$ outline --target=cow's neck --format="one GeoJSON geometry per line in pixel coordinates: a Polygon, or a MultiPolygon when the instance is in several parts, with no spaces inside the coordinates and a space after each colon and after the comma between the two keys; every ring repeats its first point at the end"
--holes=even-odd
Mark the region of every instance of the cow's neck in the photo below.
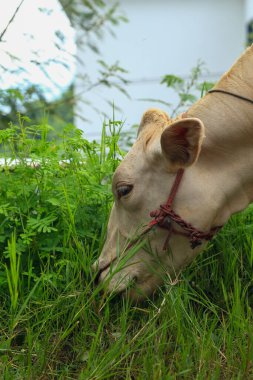
{"type": "MultiPolygon", "coordinates": [[[[208,171],[213,179],[213,184],[217,189],[217,193],[223,193],[224,211],[221,222],[225,222],[230,215],[245,208],[249,203],[253,202],[253,104],[244,101],[225,94],[213,93],[203,98],[189,110],[188,115],[200,118],[204,123],[206,130],[206,137],[200,157],[198,166],[208,171]]],[[[250,47],[236,63],[229,72],[225,74],[215,87],[228,91],[253,99],[253,47],[250,47]]]]}

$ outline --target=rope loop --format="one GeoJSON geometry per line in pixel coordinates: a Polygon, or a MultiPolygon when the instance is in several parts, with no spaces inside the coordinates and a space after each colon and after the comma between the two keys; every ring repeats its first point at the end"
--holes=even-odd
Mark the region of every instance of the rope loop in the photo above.
{"type": "Polygon", "coordinates": [[[159,208],[150,212],[150,216],[152,219],[141,234],[135,239],[128,244],[127,249],[129,249],[135,242],[139,241],[142,237],[148,233],[156,226],[168,230],[168,234],[165,241],[163,246],[163,250],[167,250],[172,233],[184,236],[188,238],[190,242],[191,248],[193,249],[202,244],[202,240],[211,240],[221,227],[217,227],[213,228],[208,232],[204,232],[199,230],[181,218],[172,208],[173,201],[175,197],[177,192],[184,173],[184,169],[179,169],[177,173],[176,177],[169,195],[167,202],[159,207],[159,208]],[[174,229],[172,225],[172,221],[177,224],[184,230],[180,231],[174,229]]]}
{"type": "Polygon", "coordinates": [[[199,230],[181,218],[172,208],[172,204],[175,197],[182,178],[184,171],[183,169],[179,169],[178,171],[168,199],[166,203],[162,205],[157,209],[150,212],[150,216],[154,219],[148,225],[150,228],[156,225],[160,227],[168,230],[168,235],[164,244],[164,249],[166,250],[168,246],[170,237],[172,233],[188,237],[192,248],[193,249],[202,244],[202,240],[211,240],[214,235],[220,228],[219,227],[212,229],[208,232],[204,232],[199,230]],[[184,231],[179,231],[175,230],[172,226],[172,221],[179,225],[184,231]]]}

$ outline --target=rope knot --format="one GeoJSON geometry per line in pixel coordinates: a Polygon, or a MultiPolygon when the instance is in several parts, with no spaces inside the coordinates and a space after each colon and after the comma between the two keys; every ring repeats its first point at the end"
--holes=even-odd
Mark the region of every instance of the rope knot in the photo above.
{"type": "Polygon", "coordinates": [[[197,236],[193,234],[192,235],[190,239],[191,248],[193,249],[202,244],[202,240],[197,236]]]}
{"type": "Polygon", "coordinates": [[[150,217],[154,218],[158,218],[160,215],[160,210],[158,209],[156,210],[154,210],[150,212],[150,217]]]}
{"type": "Polygon", "coordinates": [[[169,202],[168,204],[160,205],[160,209],[164,216],[168,215],[169,216],[171,214],[172,210],[171,204],[169,202]]]}
{"type": "Polygon", "coordinates": [[[217,233],[221,226],[213,228],[207,232],[199,230],[183,219],[173,210],[172,205],[184,172],[183,168],[178,170],[178,171],[173,185],[166,203],[162,205],[157,209],[150,212],[150,217],[154,219],[149,222],[145,231],[140,235],[142,236],[151,230],[153,227],[158,226],[161,228],[168,230],[168,235],[165,241],[163,250],[166,250],[168,246],[170,238],[172,233],[190,238],[189,239],[192,250],[198,246],[201,245],[203,240],[211,240],[215,233],[217,233]],[[172,222],[176,223],[180,227],[185,231],[179,231],[173,228],[172,222]]]}

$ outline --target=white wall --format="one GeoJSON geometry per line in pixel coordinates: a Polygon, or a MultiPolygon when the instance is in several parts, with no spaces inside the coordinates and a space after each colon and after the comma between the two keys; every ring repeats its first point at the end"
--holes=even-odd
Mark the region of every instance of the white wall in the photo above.
{"type": "MultiPolygon", "coordinates": [[[[146,108],[157,105],[153,102],[141,102],[140,98],[153,98],[175,103],[176,99],[166,87],[159,84],[162,76],[166,74],[173,74],[186,77],[199,59],[205,62],[211,77],[215,80],[228,69],[245,48],[245,15],[247,2],[240,0],[121,0],[121,6],[130,22],[126,24],[122,24],[114,30],[118,38],[106,38],[100,46],[103,58],[106,62],[111,63],[118,60],[122,66],[129,71],[128,77],[133,83],[127,88],[132,100],[129,100],[117,92],[99,89],[84,95],[85,99],[97,106],[97,111],[93,111],[80,101],[76,111],[92,121],[86,124],[78,117],[76,121],[78,126],[84,130],[86,137],[98,137],[104,117],[102,111],[112,115],[112,107],[106,104],[106,100],[114,101],[115,105],[122,109],[115,114],[117,119],[125,120],[126,128],[139,121],[142,114],[146,108]]],[[[85,69],[79,66],[79,73],[87,73],[96,80],[96,64],[93,58],[88,55],[82,58],[88,63],[85,69]]],[[[77,82],[77,93],[80,93],[81,89],[77,82]]],[[[82,52],[78,53],[83,56],[82,52]]]]}
{"type": "Polygon", "coordinates": [[[247,22],[253,19],[253,0],[245,0],[245,17],[247,22]]]}

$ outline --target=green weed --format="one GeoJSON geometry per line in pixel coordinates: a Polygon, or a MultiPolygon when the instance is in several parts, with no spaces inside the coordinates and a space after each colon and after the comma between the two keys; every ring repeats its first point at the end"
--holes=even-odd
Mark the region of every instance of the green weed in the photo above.
{"type": "Polygon", "coordinates": [[[100,144],[83,139],[80,131],[70,124],[55,138],[55,133],[45,121],[40,125],[33,125],[27,118],[20,118],[20,123],[0,132],[1,149],[7,165],[1,170],[0,205],[0,309],[0,377],[4,379],[148,379],[166,380],[183,379],[253,379],[253,323],[252,319],[253,289],[252,271],[253,263],[253,215],[251,207],[239,215],[235,215],[201,255],[173,282],[168,278],[164,287],[160,289],[155,300],[150,300],[139,306],[132,305],[125,299],[104,297],[99,286],[94,287],[94,274],[89,270],[103,244],[112,198],[110,188],[112,174],[124,154],[118,146],[120,123],[113,121],[104,126],[100,144]]]}

